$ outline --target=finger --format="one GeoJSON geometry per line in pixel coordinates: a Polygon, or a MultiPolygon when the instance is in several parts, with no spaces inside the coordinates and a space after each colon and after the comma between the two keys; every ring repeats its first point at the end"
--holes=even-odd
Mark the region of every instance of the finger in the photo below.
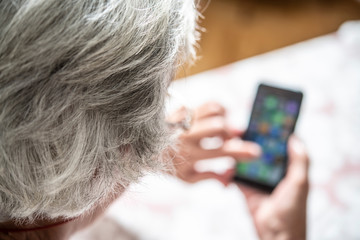
{"type": "Polygon", "coordinates": [[[226,182],[225,186],[227,186],[231,183],[233,182],[233,178],[235,173],[235,169],[231,168],[231,169],[226,170],[222,175],[227,182],[226,182]]]}
{"type": "Polygon", "coordinates": [[[225,118],[220,116],[214,116],[216,117],[205,118],[194,122],[193,126],[190,130],[186,135],[190,137],[195,140],[198,140],[207,137],[213,137],[217,136],[226,139],[239,135],[239,131],[229,127],[226,123],[225,118]]]}
{"type": "Polygon", "coordinates": [[[232,157],[238,161],[248,161],[261,155],[261,148],[256,144],[252,142],[244,141],[239,138],[234,138],[224,142],[224,144],[220,147],[216,149],[209,149],[201,151],[201,159],[204,159],[222,157],[227,156],[232,157]]]}
{"type": "Polygon", "coordinates": [[[195,119],[201,119],[210,117],[215,116],[225,116],[226,111],[224,107],[218,103],[214,102],[208,102],[195,109],[194,116],[195,119]]]}
{"type": "Polygon", "coordinates": [[[239,138],[232,138],[234,139],[227,140],[224,144],[220,150],[221,150],[222,154],[226,156],[230,156],[236,159],[237,160],[241,161],[241,159],[245,160],[248,159],[252,159],[260,156],[262,152],[261,147],[257,144],[253,142],[248,141],[244,141],[239,138]]]}
{"type": "Polygon", "coordinates": [[[190,110],[184,106],[182,106],[174,112],[168,116],[167,115],[166,121],[171,124],[176,124],[181,122],[182,121],[186,121],[186,120],[189,116],[191,119],[191,110],[190,110]]]}
{"type": "Polygon", "coordinates": [[[294,136],[292,136],[289,141],[288,147],[289,161],[290,161],[286,178],[293,182],[293,183],[301,185],[307,185],[308,183],[308,177],[309,159],[307,155],[306,150],[304,145],[299,139],[294,136]]]}

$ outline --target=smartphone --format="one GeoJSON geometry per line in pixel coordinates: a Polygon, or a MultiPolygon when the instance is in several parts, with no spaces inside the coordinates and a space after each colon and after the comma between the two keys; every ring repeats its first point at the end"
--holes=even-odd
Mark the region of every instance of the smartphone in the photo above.
{"type": "Polygon", "coordinates": [[[243,137],[244,140],[252,141],[258,143],[262,148],[262,155],[257,159],[253,161],[247,161],[236,164],[236,168],[234,180],[238,181],[267,192],[271,192],[281,180],[285,176],[288,162],[287,149],[287,145],[289,137],[294,131],[299,114],[300,109],[303,96],[303,92],[280,88],[263,84],[259,84],[248,127],[243,137]]]}

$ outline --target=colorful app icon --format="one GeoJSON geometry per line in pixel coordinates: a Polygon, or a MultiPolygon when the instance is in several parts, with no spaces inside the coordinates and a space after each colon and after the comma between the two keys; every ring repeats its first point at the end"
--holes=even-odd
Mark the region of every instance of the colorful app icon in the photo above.
{"type": "Polygon", "coordinates": [[[256,163],[252,163],[250,164],[249,165],[247,171],[248,175],[251,177],[257,177],[259,169],[259,167],[256,163]]]}
{"type": "Polygon", "coordinates": [[[270,131],[270,136],[276,138],[280,136],[281,132],[281,128],[278,126],[271,126],[270,131]]]}
{"type": "Polygon", "coordinates": [[[266,141],[266,140],[263,136],[259,135],[255,137],[255,142],[259,144],[260,146],[264,146],[266,141]]]}
{"type": "Polygon", "coordinates": [[[285,107],[287,113],[294,115],[297,113],[298,109],[298,103],[295,101],[288,101],[286,105],[286,109],[285,107]]]}
{"type": "Polygon", "coordinates": [[[259,125],[259,133],[264,134],[262,135],[267,135],[269,133],[269,129],[270,127],[268,123],[266,122],[261,122],[259,125]]]}
{"type": "Polygon", "coordinates": [[[277,112],[273,114],[272,121],[274,124],[274,125],[278,126],[282,124],[283,124],[285,118],[285,114],[281,111],[277,111],[277,112]]]}
{"type": "Polygon", "coordinates": [[[248,164],[246,163],[239,163],[241,164],[237,164],[237,172],[241,174],[245,174],[247,172],[248,168],[248,164]]]}
{"type": "Polygon", "coordinates": [[[265,99],[265,107],[268,109],[275,109],[277,107],[278,101],[276,97],[272,96],[267,96],[265,99]]]}
{"type": "Polygon", "coordinates": [[[264,153],[263,156],[263,158],[262,158],[264,162],[264,163],[269,165],[273,164],[274,160],[274,158],[273,154],[266,152],[268,153],[264,153]]]}

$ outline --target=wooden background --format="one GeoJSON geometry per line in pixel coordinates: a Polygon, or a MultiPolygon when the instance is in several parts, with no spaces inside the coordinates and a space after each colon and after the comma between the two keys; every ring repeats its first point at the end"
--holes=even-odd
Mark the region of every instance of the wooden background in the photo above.
{"type": "Polygon", "coordinates": [[[178,78],[191,75],[200,72],[269,51],[322,35],[336,31],[341,24],[348,20],[360,19],[360,0],[210,0],[201,0],[200,4],[200,8],[204,17],[199,24],[207,30],[202,33],[202,37],[198,51],[199,59],[193,67],[186,66],[179,68],[177,76],[178,78]]]}

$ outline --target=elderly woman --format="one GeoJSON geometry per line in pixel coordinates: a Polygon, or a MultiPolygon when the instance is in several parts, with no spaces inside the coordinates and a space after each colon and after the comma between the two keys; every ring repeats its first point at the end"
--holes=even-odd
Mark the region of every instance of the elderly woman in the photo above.
{"type": "MultiPolygon", "coordinates": [[[[259,149],[255,144],[241,141],[238,137],[240,132],[224,124],[224,109],[216,103],[209,103],[196,110],[192,128],[180,136],[177,154],[169,145],[175,143],[164,117],[164,104],[167,88],[174,76],[176,67],[195,56],[193,47],[198,37],[196,30],[197,13],[193,2],[189,0],[9,0],[0,2],[0,239],[67,239],[75,232],[91,224],[114,200],[120,196],[126,187],[148,171],[168,171],[173,159],[177,176],[188,182],[195,182],[208,178],[215,178],[227,185],[231,178],[231,171],[221,175],[210,172],[198,173],[193,166],[197,160],[217,156],[248,157],[259,155],[259,149]],[[203,150],[198,143],[205,136],[221,136],[224,140],[223,146],[214,150],[203,150]]],[[[264,239],[305,239],[305,217],[307,186],[307,159],[302,145],[293,138],[290,150],[291,165],[288,175],[271,197],[241,187],[247,197],[259,236],[264,239]],[[286,205],[282,204],[286,195],[286,205]]]]}

